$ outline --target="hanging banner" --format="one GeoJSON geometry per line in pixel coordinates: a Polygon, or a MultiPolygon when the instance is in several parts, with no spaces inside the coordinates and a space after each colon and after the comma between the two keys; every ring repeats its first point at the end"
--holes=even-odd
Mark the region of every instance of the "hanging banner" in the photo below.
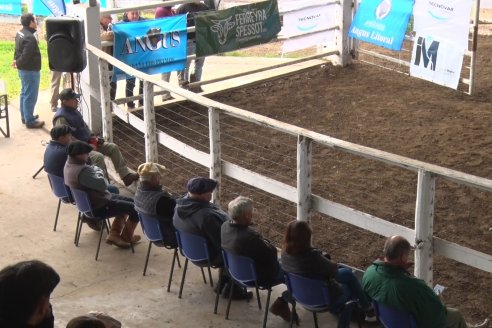
{"type": "Polygon", "coordinates": [[[457,89],[460,77],[464,53],[464,51],[461,47],[457,47],[454,43],[443,40],[438,40],[431,38],[427,38],[416,34],[410,66],[410,75],[416,77],[430,81],[450,88],[457,89]]]}
{"type": "Polygon", "coordinates": [[[325,5],[323,6],[319,6],[306,8],[295,11],[288,12],[283,15],[283,25],[280,34],[284,37],[290,37],[325,30],[337,25],[337,5],[325,5]]]}
{"type": "Polygon", "coordinates": [[[470,24],[470,16],[472,4],[472,0],[419,0],[415,2],[414,13],[414,29],[417,34],[431,36],[437,39],[451,41],[458,46],[468,50],[468,43],[470,24]]]}
{"type": "Polygon", "coordinates": [[[224,10],[205,12],[200,12],[195,14],[196,39],[196,56],[201,57],[209,55],[231,51],[264,43],[268,42],[276,37],[280,30],[280,19],[276,0],[272,0],[239,6],[224,10]]]}
{"type": "MultiPolygon", "coordinates": [[[[178,15],[163,19],[118,23],[113,25],[114,39],[113,56],[119,60],[138,70],[148,74],[153,74],[164,73],[184,69],[186,61],[186,45],[187,41],[186,24],[186,15],[178,15]]],[[[127,74],[116,67],[114,67],[113,81],[130,78],[127,74]]]]}
{"type": "Polygon", "coordinates": [[[63,0],[41,0],[41,1],[49,10],[53,16],[61,16],[66,14],[66,9],[65,4],[63,0]]]}
{"type": "Polygon", "coordinates": [[[4,14],[20,16],[22,13],[21,0],[0,0],[0,14],[4,14]]]}
{"type": "Polygon", "coordinates": [[[282,48],[282,53],[287,53],[319,45],[326,44],[332,44],[334,47],[336,40],[336,31],[324,31],[322,32],[314,33],[301,36],[290,39],[284,40],[282,48]]]}
{"type": "Polygon", "coordinates": [[[400,0],[396,1],[388,0],[363,0],[360,5],[356,13],[349,31],[349,36],[357,39],[393,50],[400,51],[402,46],[410,15],[412,14],[413,0],[400,0]]]}

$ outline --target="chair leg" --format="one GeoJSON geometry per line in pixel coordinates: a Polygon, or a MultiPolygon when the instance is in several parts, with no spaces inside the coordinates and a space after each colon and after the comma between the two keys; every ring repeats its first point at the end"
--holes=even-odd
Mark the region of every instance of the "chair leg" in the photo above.
{"type": "Polygon", "coordinates": [[[214,286],[212,277],[210,265],[209,267],[208,265],[207,270],[208,268],[208,273],[211,287],[213,288],[214,286]]]}
{"type": "Polygon", "coordinates": [[[96,262],[98,260],[98,256],[101,244],[103,232],[104,232],[104,229],[101,228],[99,240],[97,249],[95,258],[96,262]]]}
{"type": "Polygon", "coordinates": [[[77,247],[78,246],[78,242],[77,239],[79,227],[80,221],[81,220],[80,217],[81,213],[79,211],[77,219],[76,231],[75,229],[74,243],[77,247]]]}
{"type": "Polygon", "coordinates": [[[260,296],[259,293],[258,287],[255,287],[256,293],[256,295],[258,306],[260,310],[262,309],[260,296]]]}
{"type": "Polygon", "coordinates": [[[218,305],[220,293],[221,293],[220,286],[222,286],[222,282],[223,278],[221,274],[219,269],[219,273],[218,286],[216,288],[216,296],[214,308],[214,314],[217,314],[218,305]]]}
{"type": "Polygon", "coordinates": [[[315,325],[315,328],[318,328],[318,323],[317,316],[316,312],[313,312],[313,316],[315,325]]]}
{"type": "Polygon", "coordinates": [[[54,224],[53,231],[56,231],[57,225],[59,214],[61,203],[61,199],[59,199],[58,203],[57,210],[55,218],[55,222],[54,224]]]}
{"type": "MultiPolygon", "coordinates": [[[[32,177],[34,180],[40,172],[44,169],[44,164],[40,169],[39,168],[37,172],[36,170],[36,172],[32,177]]],[[[7,122],[8,124],[8,119],[7,122]]]]}
{"type": "MultiPolygon", "coordinates": [[[[187,268],[188,262],[188,258],[186,258],[183,271],[180,287],[179,293],[178,297],[181,298],[182,296],[182,292],[184,284],[187,268]]],[[[203,271],[202,272],[203,274],[203,271]]]]}
{"type": "Polygon", "coordinates": [[[294,316],[296,315],[294,315],[296,312],[296,302],[294,302],[292,306],[292,309],[290,323],[290,328],[294,327],[293,326],[294,316]]]}
{"type": "Polygon", "coordinates": [[[167,291],[168,292],[170,292],[170,287],[173,275],[175,263],[176,259],[178,259],[178,265],[179,263],[179,259],[178,255],[177,248],[175,248],[174,251],[172,264],[170,273],[168,282],[167,291]]]}
{"type": "Polygon", "coordinates": [[[78,222],[76,234],[76,243],[75,243],[77,247],[79,246],[79,242],[81,234],[82,226],[83,226],[82,217],[83,214],[81,213],[79,213],[79,217],[78,222]]]}
{"type": "Polygon", "coordinates": [[[147,267],[149,259],[150,251],[151,251],[152,243],[153,242],[149,241],[149,244],[146,258],[144,267],[143,276],[147,275],[146,274],[147,267]]]}
{"type": "Polygon", "coordinates": [[[180,258],[178,253],[177,250],[178,249],[175,249],[176,257],[179,269],[180,268],[181,268],[180,258]]]}
{"type": "Polygon", "coordinates": [[[265,308],[264,318],[263,323],[263,328],[266,328],[267,321],[269,310],[269,306],[271,294],[272,290],[270,289],[272,288],[268,289],[267,298],[265,308]]]}
{"type": "Polygon", "coordinates": [[[204,283],[207,284],[206,278],[203,270],[203,267],[200,267],[200,268],[202,275],[204,283]]]}
{"type": "Polygon", "coordinates": [[[231,277],[230,279],[230,283],[229,298],[227,307],[226,312],[226,320],[228,320],[229,316],[230,307],[232,299],[232,296],[234,288],[235,283],[233,279],[231,277]]]}

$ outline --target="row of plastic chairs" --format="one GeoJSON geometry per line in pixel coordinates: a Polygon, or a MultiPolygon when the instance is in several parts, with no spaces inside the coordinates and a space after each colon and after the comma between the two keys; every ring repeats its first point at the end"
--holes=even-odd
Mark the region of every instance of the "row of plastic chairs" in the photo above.
{"type": "MultiPolygon", "coordinates": [[[[178,297],[181,298],[187,271],[188,263],[191,262],[200,268],[204,282],[207,283],[203,268],[207,268],[210,284],[213,288],[213,281],[211,271],[212,266],[207,243],[203,237],[180,231],[176,231],[178,247],[171,245],[170,241],[166,240],[156,217],[142,213],[138,213],[143,232],[149,243],[144,266],[143,275],[146,275],[151,249],[153,244],[174,250],[167,289],[169,293],[176,260],[181,268],[178,252],[178,248],[185,260],[178,297]]],[[[306,309],[313,313],[314,325],[318,327],[317,313],[332,310],[328,289],[324,281],[310,278],[291,273],[285,273],[285,281],[288,289],[296,301],[306,309]]],[[[109,231],[108,218],[94,216],[88,196],[85,191],[70,188],[66,186],[62,178],[48,173],[48,177],[54,195],[59,199],[58,203],[53,230],[56,231],[61,203],[72,204],[76,205],[79,211],[74,242],[78,246],[82,225],[82,213],[93,219],[102,220],[105,228],[101,230],[95,258],[97,261],[104,230],[109,231]]],[[[255,264],[251,258],[234,254],[223,249],[224,266],[232,282],[243,288],[255,288],[258,307],[262,309],[259,290],[267,290],[267,296],[262,327],[266,327],[272,288],[280,283],[269,285],[262,285],[258,283],[255,264]]],[[[385,328],[417,328],[415,319],[409,312],[388,307],[380,303],[374,302],[374,307],[378,318],[385,328]]],[[[342,306],[350,312],[358,305],[353,301],[349,301],[342,306]]],[[[229,318],[233,287],[230,291],[225,318],[229,318]]],[[[218,287],[214,307],[214,314],[217,312],[220,289],[218,287]]],[[[293,315],[289,326],[293,325],[293,315]]],[[[297,310],[294,305],[293,313],[297,310]]],[[[219,278],[219,287],[221,283],[219,278]]]]}

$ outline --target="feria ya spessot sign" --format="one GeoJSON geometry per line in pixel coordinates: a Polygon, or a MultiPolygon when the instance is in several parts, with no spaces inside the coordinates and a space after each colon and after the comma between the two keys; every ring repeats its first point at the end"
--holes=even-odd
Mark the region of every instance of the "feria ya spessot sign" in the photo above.
{"type": "Polygon", "coordinates": [[[408,22],[413,9],[413,0],[362,0],[362,1],[356,13],[349,31],[349,36],[354,38],[393,50],[401,50],[408,22]]]}
{"type": "Polygon", "coordinates": [[[195,14],[196,42],[196,55],[199,57],[231,51],[267,42],[276,37],[281,28],[277,0],[271,0],[269,1],[259,2],[218,11],[200,12],[195,14]]]}

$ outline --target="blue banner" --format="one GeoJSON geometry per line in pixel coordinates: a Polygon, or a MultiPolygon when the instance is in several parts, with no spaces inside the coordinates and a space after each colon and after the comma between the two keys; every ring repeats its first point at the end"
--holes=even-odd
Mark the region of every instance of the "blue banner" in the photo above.
{"type": "Polygon", "coordinates": [[[53,16],[61,16],[66,14],[66,9],[65,4],[63,0],[41,0],[50,11],[51,12],[53,16]]]}
{"type": "Polygon", "coordinates": [[[357,39],[393,50],[401,50],[409,19],[413,9],[414,0],[399,0],[395,1],[389,0],[363,0],[360,5],[356,13],[349,31],[349,36],[357,39]]]}
{"type": "Polygon", "coordinates": [[[22,11],[21,4],[21,0],[0,0],[0,14],[6,14],[19,16],[23,13],[20,12],[22,11]]]}
{"type": "MultiPolygon", "coordinates": [[[[148,74],[153,74],[164,73],[184,69],[186,64],[187,48],[186,15],[179,15],[160,19],[118,23],[113,25],[114,39],[113,56],[119,60],[138,70],[148,74]]],[[[126,79],[130,77],[124,72],[115,67],[114,69],[113,80],[117,80],[126,79]]]]}
{"type": "MultiPolygon", "coordinates": [[[[54,2],[62,2],[62,0],[44,0],[40,1],[38,0],[34,0],[33,3],[33,7],[32,11],[34,15],[41,16],[50,16],[54,15],[47,5],[43,2],[53,1],[54,2]]],[[[106,0],[98,0],[98,4],[99,3],[101,8],[106,8],[106,0]]],[[[72,4],[73,0],[63,0],[65,7],[72,4]]],[[[89,2],[89,0],[81,0],[80,3],[85,3],[89,2]]]]}

